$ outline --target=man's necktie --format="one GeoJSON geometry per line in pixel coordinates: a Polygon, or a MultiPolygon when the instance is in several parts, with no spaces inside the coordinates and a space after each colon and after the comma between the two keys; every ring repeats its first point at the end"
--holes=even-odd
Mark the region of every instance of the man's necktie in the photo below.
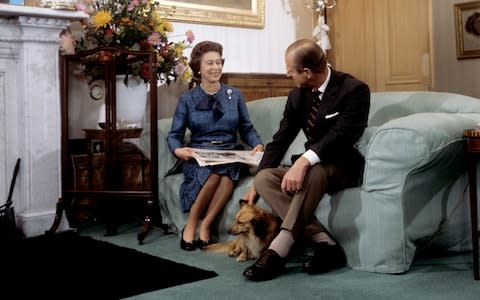
{"type": "Polygon", "coordinates": [[[321,92],[317,90],[313,92],[312,93],[312,97],[313,97],[311,110],[307,118],[306,135],[309,141],[313,141],[314,135],[313,129],[314,127],[316,122],[317,114],[320,104],[320,98],[321,92]]]}

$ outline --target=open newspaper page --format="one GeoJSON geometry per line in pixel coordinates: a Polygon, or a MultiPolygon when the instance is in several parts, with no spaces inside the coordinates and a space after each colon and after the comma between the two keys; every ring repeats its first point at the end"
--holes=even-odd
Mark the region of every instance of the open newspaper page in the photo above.
{"type": "Polygon", "coordinates": [[[226,164],[238,162],[247,164],[253,166],[258,166],[263,155],[263,152],[257,152],[252,155],[250,150],[221,150],[203,149],[193,148],[194,152],[193,156],[197,161],[200,166],[213,165],[226,164]]]}

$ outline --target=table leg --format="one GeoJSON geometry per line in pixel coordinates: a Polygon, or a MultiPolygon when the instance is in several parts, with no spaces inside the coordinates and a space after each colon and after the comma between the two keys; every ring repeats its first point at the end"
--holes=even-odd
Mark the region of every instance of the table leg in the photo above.
{"type": "Polygon", "coordinates": [[[470,197],[471,226],[472,236],[473,258],[474,280],[480,280],[479,269],[479,249],[478,226],[477,203],[477,195],[476,172],[476,160],[472,154],[468,154],[469,175],[470,197]]]}
{"type": "Polygon", "coordinates": [[[62,198],[59,198],[57,203],[56,205],[56,209],[54,221],[50,228],[51,229],[46,230],[45,233],[46,235],[53,234],[55,233],[59,226],[60,225],[64,209],[64,204],[62,198]]]}

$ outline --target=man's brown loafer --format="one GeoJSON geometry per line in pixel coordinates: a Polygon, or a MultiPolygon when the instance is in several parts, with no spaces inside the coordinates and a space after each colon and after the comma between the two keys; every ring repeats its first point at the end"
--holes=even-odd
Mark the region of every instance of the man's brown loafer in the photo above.
{"type": "Polygon", "coordinates": [[[279,256],[274,250],[269,249],[264,252],[254,264],[249,267],[243,272],[243,276],[250,280],[255,281],[263,281],[270,280],[276,277],[284,272],[285,270],[286,259],[279,256]]]}
{"type": "Polygon", "coordinates": [[[342,248],[338,244],[334,245],[331,245],[325,242],[320,242],[322,243],[317,243],[314,247],[314,256],[306,259],[303,263],[303,271],[309,274],[313,274],[324,273],[334,269],[342,267],[346,265],[346,260],[345,255],[342,248]]]}

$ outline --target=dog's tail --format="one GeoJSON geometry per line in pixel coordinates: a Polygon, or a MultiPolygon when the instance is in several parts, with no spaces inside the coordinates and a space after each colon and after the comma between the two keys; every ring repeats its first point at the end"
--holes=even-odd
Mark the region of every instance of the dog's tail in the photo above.
{"type": "Polygon", "coordinates": [[[202,248],[202,250],[210,252],[222,253],[226,253],[228,252],[233,241],[227,241],[229,242],[224,242],[214,243],[209,245],[202,248]]]}

